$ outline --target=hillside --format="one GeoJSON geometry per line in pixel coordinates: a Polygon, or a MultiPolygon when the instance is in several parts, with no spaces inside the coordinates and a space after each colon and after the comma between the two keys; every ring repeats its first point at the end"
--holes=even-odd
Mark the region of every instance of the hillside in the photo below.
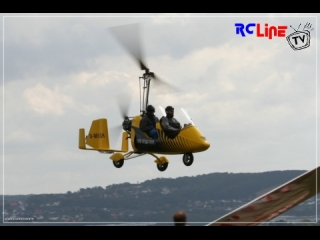
{"type": "MultiPolygon", "coordinates": [[[[170,223],[172,215],[176,210],[186,210],[190,222],[208,223],[225,214],[245,204],[267,192],[306,172],[302,170],[289,170],[287,171],[275,171],[259,173],[215,173],[200,175],[192,177],[182,177],[174,179],[160,178],[146,181],[139,184],[122,183],[105,186],[97,186],[93,188],[82,188],[77,191],[58,194],[50,194],[5,196],[5,218],[28,218],[29,222],[48,223],[92,223],[147,222],[170,223]]],[[[312,203],[313,199],[308,203],[304,203],[285,213],[294,216],[315,216],[316,205],[312,203]]]]}

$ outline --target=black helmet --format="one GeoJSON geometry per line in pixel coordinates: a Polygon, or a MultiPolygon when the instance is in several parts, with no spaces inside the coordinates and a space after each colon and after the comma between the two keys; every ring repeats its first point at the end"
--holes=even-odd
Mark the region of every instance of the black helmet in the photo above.
{"type": "Polygon", "coordinates": [[[155,108],[151,105],[148,105],[146,109],[147,112],[155,112],[155,108]]]}
{"type": "Polygon", "coordinates": [[[165,109],[165,111],[172,110],[173,110],[175,109],[171,106],[167,106],[165,109]]]}

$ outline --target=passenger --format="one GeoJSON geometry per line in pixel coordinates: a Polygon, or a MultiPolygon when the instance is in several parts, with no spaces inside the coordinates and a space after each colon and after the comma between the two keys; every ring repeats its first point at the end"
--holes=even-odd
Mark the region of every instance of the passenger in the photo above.
{"type": "Polygon", "coordinates": [[[173,139],[179,134],[181,130],[181,126],[179,122],[179,121],[174,118],[174,108],[171,106],[167,106],[165,109],[166,113],[166,117],[161,118],[161,125],[164,131],[169,138],[173,139]]]}
{"type": "Polygon", "coordinates": [[[147,133],[147,135],[154,139],[157,139],[158,137],[158,133],[156,129],[156,123],[159,122],[159,119],[154,115],[155,109],[152,105],[148,105],[146,109],[146,113],[142,118],[140,122],[140,130],[146,133],[147,133]]]}

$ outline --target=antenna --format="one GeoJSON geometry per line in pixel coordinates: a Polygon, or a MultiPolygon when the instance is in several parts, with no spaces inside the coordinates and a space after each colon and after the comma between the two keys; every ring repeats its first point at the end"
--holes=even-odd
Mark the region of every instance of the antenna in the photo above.
{"type": "Polygon", "coordinates": [[[298,30],[294,29],[291,25],[289,26],[295,30],[295,32],[298,30]]]}
{"type": "Polygon", "coordinates": [[[301,23],[300,23],[297,30],[295,29],[290,25],[290,27],[294,29],[295,31],[295,32],[299,30],[301,23]]]}
{"type": "Polygon", "coordinates": [[[299,30],[301,24],[300,22],[298,29],[299,30]]]}

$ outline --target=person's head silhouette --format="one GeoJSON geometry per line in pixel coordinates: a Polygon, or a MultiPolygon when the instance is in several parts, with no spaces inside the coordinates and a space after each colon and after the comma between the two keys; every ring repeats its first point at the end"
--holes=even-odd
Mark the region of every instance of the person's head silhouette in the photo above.
{"type": "Polygon", "coordinates": [[[186,226],[187,220],[187,216],[185,212],[183,211],[180,211],[176,212],[173,216],[174,225],[177,226],[186,226]]]}

